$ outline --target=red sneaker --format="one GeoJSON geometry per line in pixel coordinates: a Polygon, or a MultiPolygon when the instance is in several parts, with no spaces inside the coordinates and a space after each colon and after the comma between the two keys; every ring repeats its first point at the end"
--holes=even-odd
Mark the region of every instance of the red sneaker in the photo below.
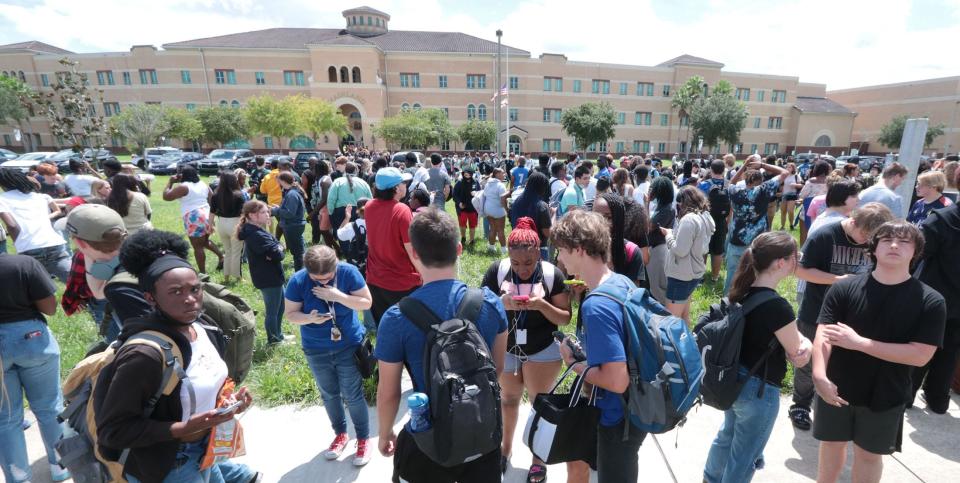
{"type": "Polygon", "coordinates": [[[357,444],[356,442],[357,450],[353,459],[353,466],[363,466],[367,464],[371,459],[371,455],[368,449],[368,439],[358,439],[357,444]]]}
{"type": "Polygon", "coordinates": [[[333,460],[338,459],[346,447],[349,440],[349,437],[347,433],[342,433],[337,435],[327,450],[323,454],[326,459],[333,460]]]}

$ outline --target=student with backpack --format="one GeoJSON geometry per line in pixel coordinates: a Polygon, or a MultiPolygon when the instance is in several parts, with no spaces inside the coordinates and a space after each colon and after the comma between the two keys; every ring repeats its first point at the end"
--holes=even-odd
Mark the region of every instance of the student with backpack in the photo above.
{"type": "Polygon", "coordinates": [[[366,198],[362,198],[357,201],[356,210],[348,209],[342,226],[337,229],[337,236],[340,241],[347,242],[346,249],[343,254],[346,262],[356,267],[364,278],[366,277],[366,269],[368,252],[367,235],[367,226],[365,220],[365,206],[370,200],[366,198]]]}
{"type": "Polygon", "coordinates": [[[150,315],[125,321],[114,359],[100,371],[93,395],[97,444],[101,453],[112,461],[123,460],[123,477],[131,483],[144,482],[203,481],[210,479],[233,481],[252,481],[259,476],[244,465],[226,461],[201,470],[200,463],[207,451],[211,428],[229,421],[249,407],[253,399],[246,388],[229,391],[227,364],[222,360],[227,341],[221,329],[201,323],[204,291],[197,272],[185,259],[163,252],[156,252],[138,260],[124,260],[124,265],[138,280],[147,300],[154,308],[150,315]],[[170,344],[177,355],[173,369],[176,379],[165,377],[166,351],[158,355],[157,347],[143,343],[126,343],[128,339],[145,336],[170,344]],[[216,409],[239,403],[234,409],[223,412],[216,409]],[[154,406],[149,412],[145,410],[144,401],[154,406]],[[170,381],[177,382],[171,391],[170,381]]]}
{"type": "MultiPolygon", "coordinates": [[[[237,237],[244,245],[244,249],[248,259],[250,275],[254,286],[260,291],[264,302],[264,324],[268,345],[284,342],[288,338],[283,335],[281,326],[283,318],[284,308],[283,292],[286,281],[282,263],[285,253],[284,247],[269,231],[270,210],[266,203],[258,200],[252,200],[244,204],[237,230],[237,237]]],[[[288,337],[292,340],[292,335],[288,337]]]]}
{"type": "Polygon", "coordinates": [[[417,215],[410,224],[410,239],[413,249],[413,261],[425,284],[386,312],[380,321],[375,355],[379,363],[377,406],[379,426],[379,449],[382,455],[394,457],[393,482],[425,483],[429,482],[492,483],[501,481],[500,465],[502,432],[498,378],[503,368],[508,335],[506,315],[500,298],[488,289],[471,289],[457,279],[457,260],[462,248],[458,243],[457,224],[448,214],[431,209],[417,215]],[[429,396],[430,428],[413,434],[409,423],[397,434],[393,431],[401,395],[401,373],[406,365],[415,391],[429,396]],[[464,398],[452,395],[436,363],[444,357],[457,362],[449,370],[463,379],[461,390],[472,397],[464,398]],[[472,422],[468,430],[452,417],[460,410],[467,414],[479,414],[479,420],[472,422]],[[438,324],[452,331],[447,338],[433,326],[438,324]]]}
{"type": "MultiPolygon", "coordinates": [[[[501,300],[507,312],[509,331],[505,364],[499,380],[502,387],[502,396],[504,427],[501,471],[505,469],[511,454],[514,432],[517,422],[520,403],[526,388],[528,400],[533,401],[538,394],[549,392],[561,369],[561,360],[557,345],[553,343],[553,332],[570,322],[570,298],[564,282],[566,276],[559,268],[540,258],[541,241],[532,218],[523,217],[518,220],[508,239],[508,258],[492,262],[480,284],[501,296],[501,300]]],[[[526,478],[529,483],[539,483],[545,480],[547,468],[542,461],[535,457],[526,478]]],[[[530,176],[530,182],[537,178],[546,179],[540,172],[530,176]]]]}
{"type": "MultiPolygon", "coordinates": [[[[706,483],[739,482],[750,482],[757,468],[762,468],[762,453],[774,426],[779,408],[780,391],[788,359],[796,368],[808,365],[811,354],[811,341],[799,333],[791,304],[776,292],[779,283],[794,272],[797,264],[797,244],[790,234],[781,231],[763,233],[756,238],[745,252],[735,273],[728,303],[743,306],[739,339],[729,341],[737,346],[737,375],[734,380],[739,386],[739,395],[725,411],[723,424],[711,446],[702,478],[706,483]]],[[[708,349],[705,357],[709,364],[712,355],[708,349]]],[[[728,325],[726,330],[734,332],[737,328],[728,325]]],[[[711,347],[721,352],[725,347],[711,347]]],[[[704,386],[711,382],[705,379],[704,386]]]]}
{"type": "MultiPolygon", "coordinates": [[[[711,277],[714,283],[718,281],[725,253],[726,240],[731,210],[730,197],[726,190],[728,182],[724,176],[726,167],[723,160],[713,160],[710,165],[710,176],[698,185],[707,197],[710,214],[713,220],[715,229],[710,239],[708,248],[711,266],[711,277]]],[[[735,270],[734,266],[727,270],[735,270]]]]}

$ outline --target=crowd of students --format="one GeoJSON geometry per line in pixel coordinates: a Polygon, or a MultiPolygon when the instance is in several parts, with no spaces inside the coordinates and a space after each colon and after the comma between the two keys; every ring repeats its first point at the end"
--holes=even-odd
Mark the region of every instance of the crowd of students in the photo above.
{"type": "MultiPolygon", "coordinates": [[[[708,482],[747,482],[763,464],[763,450],[775,424],[788,362],[794,366],[792,424],[821,441],[819,480],[836,481],[843,467],[848,442],[854,441],[854,480],[879,481],[883,456],[899,450],[903,416],[919,390],[932,413],[945,413],[960,349],[960,213],[955,202],[960,171],[955,158],[922,165],[914,203],[895,194],[909,172],[898,162],[860,174],[855,162],[835,169],[827,162],[751,155],[738,166],[733,155],[665,165],[652,156],[601,157],[594,163],[571,153],[566,159],[433,154],[421,164],[414,152],[394,163],[388,154],[354,150],[330,163],[314,158],[299,176],[285,160],[267,167],[261,157],[244,170],[224,170],[209,187],[191,165],[184,166],[161,191],[164,202],[178,201],[188,245],[179,235],[153,229],[146,181],[115,166],[103,176],[80,162],[64,180],[46,163],[30,174],[0,169],[0,218],[19,255],[0,255],[9,290],[0,295],[0,346],[9,401],[0,402],[0,461],[7,481],[29,481],[30,471],[21,431],[24,394],[38,420],[55,481],[66,478],[52,446],[60,437],[59,349],[43,318],[56,312],[54,276],[67,284],[62,307],[90,307],[108,342],[123,342],[146,329],[164,333],[178,345],[191,386],[160,397],[153,413],[144,415],[138,402],[152,397],[162,380],[150,370],[158,356],[142,345],[122,345],[96,392],[99,445],[105,450],[131,449],[123,470],[129,481],[258,481],[260,475],[243,465],[224,462],[200,469],[210,429],[248,408],[254,397],[244,389],[227,393],[223,332],[200,319],[207,251],[214,253],[228,283],[242,283],[244,263],[264,302],[263,323],[269,345],[293,342],[283,323],[299,326],[300,340],[336,437],[322,454],[335,461],[350,447],[347,412],[356,436],[352,464],[362,467],[374,456],[370,438],[377,435],[379,453],[394,459],[394,482],[498,482],[511,460],[521,400],[549,392],[565,364],[596,389],[600,414],[596,462],[567,462],[568,482],[587,482],[592,463],[601,482],[638,481],[638,450],[647,435],[635,426],[624,439],[624,393],[629,383],[624,312],[613,300],[585,296],[603,286],[645,289],[672,314],[692,324],[691,299],[708,275],[731,301],[749,306],[739,362],[745,384],[712,444],[702,476],[708,482]],[[459,278],[458,259],[476,241],[478,228],[486,235],[488,252],[501,255],[484,271],[474,324],[496,369],[502,430],[494,448],[454,467],[436,462],[407,425],[397,434],[393,423],[401,406],[401,377],[406,370],[416,392],[426,392],[429,377],[427,336],[403,309],[405,298],[422,303],[440,320],[455,319],[473,291],[459,278]],[[370,332],[376,332],[378,428],[371,428],[356,354],[370,332]],[[573,322],[587,359],[575,359],[569,345],[555,343],[553,332],[573,322]],[[796,313],[781,290],[796,275],[799,309],[796,313]],[[789,232],[773,230],[778,211],[781,229],[801,226],[800,245],[789,232]],[[237,401],[237,409],[223,414],[216,407],[237,401]],[[283,260],[290,259],[295,273],[287,278],[283,260]],[[311,244],[304,240],[306,224],[311,226],[311,244]],[[186,261],[192,245],[195,265],[186,261]]],[[[534,456],[526,481],[546,481],[548,465],[534,456]]]]}

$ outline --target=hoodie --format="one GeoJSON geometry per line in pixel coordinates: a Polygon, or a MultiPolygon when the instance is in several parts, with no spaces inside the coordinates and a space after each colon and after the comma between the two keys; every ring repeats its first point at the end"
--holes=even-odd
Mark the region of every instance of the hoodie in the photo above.
{"type": "Polygon", "coordinates": [[[244,223],[238,232],[238,238],[244,243],[244,247],[249,263],[249,269],[254,286],[258,289],[272,288],[282,286],[285,281],[282,265],[282,260],[284,256],[284,250],[280,243],[273,235],[262,228],[251,223],[244,223]]]}
{"type": "Polygon", "coordinates": [[[705,261],[704,257],[707,253],[709,241],[716,228],[708,210],[698,213],[687,213],[680,219],[676,229],[670,232],[666,239],[668,251],[665,272],[667,276],[678,280],[689,281],[702,278],[705,272],[705,261]]]}
{"type": "Polygon", "coordinates": [[[960,267],[960,206],[953,205],[948,207],[932,211],[923,222],[921,226],[925,241],[922,260],[915,274],[918,279],[940,293],[946,301],[947,317],[947,326],[960,324],[960,267]]]}

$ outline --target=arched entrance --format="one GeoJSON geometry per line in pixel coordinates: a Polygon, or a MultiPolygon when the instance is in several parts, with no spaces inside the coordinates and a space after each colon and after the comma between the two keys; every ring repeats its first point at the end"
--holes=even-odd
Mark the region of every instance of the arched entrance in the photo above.
{"type": "Polygon", "coordinates": [[[354,105],[349,103],[344,103],[339,106],[340,112],[348,118],[347,134],[341,140],[341,145],[353,145],[364,146],[362,114],[358,108],[354,105]]]}
{"type": "Polygon", "coordinates": [[[519,155],[521,153],[522,145],[522,141],[520,137],[516,135],[510,135],[508,143],[508,150],[510,154],[515,154],[519,155]]]}

